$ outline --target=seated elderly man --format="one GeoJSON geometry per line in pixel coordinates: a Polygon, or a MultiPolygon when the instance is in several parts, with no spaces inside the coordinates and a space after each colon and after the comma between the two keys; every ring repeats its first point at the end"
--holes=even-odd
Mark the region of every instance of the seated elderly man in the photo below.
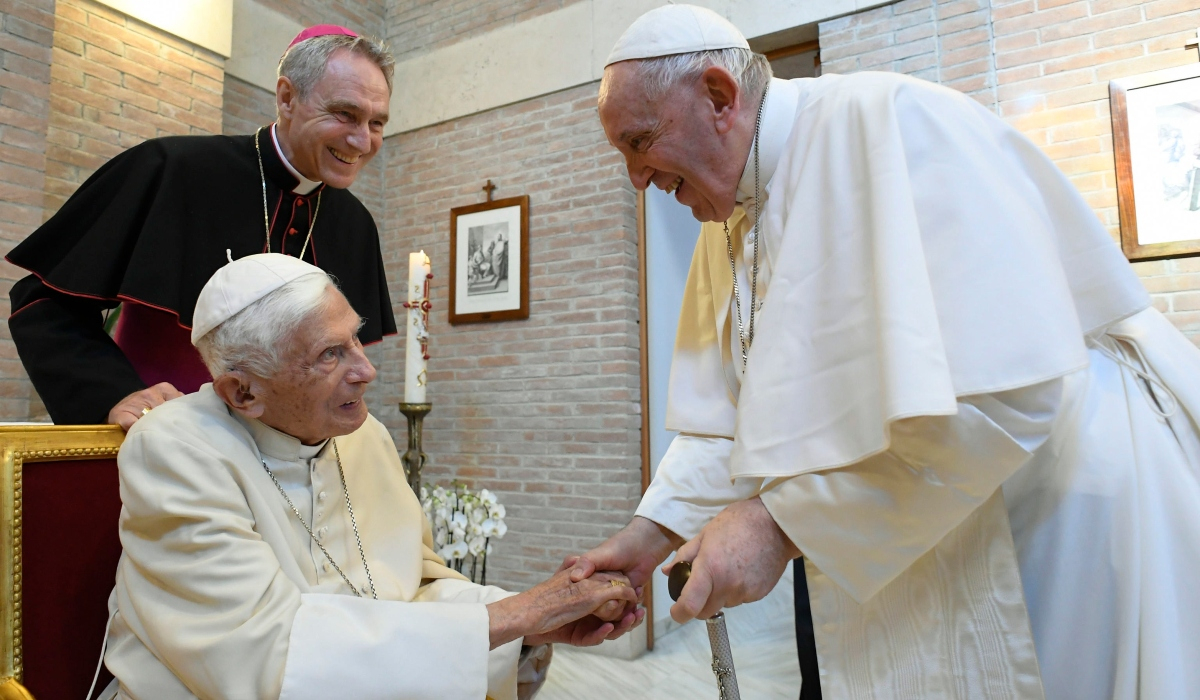
{"type": "MultiPolygon", "coordinates": [[[[119,529],[124,551],[118,567],[106,664],[116,678],[108,693],[131,698],[393,698],[444,700],[509,700],[518,697],[518,679],[543,677],[547,642],[593,644],[624,632],[644,616],[625,578],[605,573],[573,585],[566,571],[518,595],[468,582],[433,553],[431,534],[387,430],[367,412],[363,392],[376,373],[356,336],[361,320],[324,272],[295,258],[263,253],[232,262],[215,273],[198,298],[191,337],[215,379],[195,393],[160,405],[132,427],[118,457],[123,508],[119,529]]],[[[522,683],[520,697],[531,697],[534,683],[522,683]]]]}

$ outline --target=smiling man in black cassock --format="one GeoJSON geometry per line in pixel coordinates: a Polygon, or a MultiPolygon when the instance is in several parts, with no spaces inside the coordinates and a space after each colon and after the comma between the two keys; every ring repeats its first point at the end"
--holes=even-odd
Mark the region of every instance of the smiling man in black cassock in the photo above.
{"type": "Polygon", "coordinates": [[[333,274],[364,324],[359,334],[364,345],[396,332],[375,223],[365,206],[346,189],[380,148],[390,100],[393,58],[382,45],[339,26],[323,25],[301,31],[281,59],[276,94],[278,122],[247,136],[189,136],[152,139],[115,157],[89,178],[55,215],[9,254],[6,259],[32,273],[12,287],[9,325],[20,356],[53,421],[64,424],[114,423],[126,428],[161,402],[196,390],[211,378],[190,342],[191,314],[201,287],[228,258],[273,251],[301,258],[333,274]],[[119,303],[123,306],[112,337],[105,330],[106,315],[119,303]]]}

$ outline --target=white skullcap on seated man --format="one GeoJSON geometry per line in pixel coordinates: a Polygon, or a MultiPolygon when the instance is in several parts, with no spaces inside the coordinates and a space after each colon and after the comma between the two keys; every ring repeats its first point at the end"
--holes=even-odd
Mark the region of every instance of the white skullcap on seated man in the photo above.
{"type": "Polygon", "coordinates": [[[666,402],[666,429],[677,431],[631,524],[580,561],[579,576],[592,566],[628,572],[635,586],[676,547],[693,572],[671,613],[679,623],[764,596],[802,553],[797,582],[806,580],[815,658],[802,672],[804,699],[818,680],[826,698],[979,698],[1200,699],[1200,621],[1194,588],[1200,577],[1200,352],[1162,316],[1087,201],[1035,144],[968,95],[907,76],[872,72],[779,81],[734,25],[706,8],[672,4],[643,14],[615,44],[599,87],[598,114],[609,141],[624,156],[632,186],[669,192],[703,224],[685,288],[666,402]]]}
{"type": "Polygon", "coordinates": [[[105,662],[115,677],[108,696],[165,700],[180,698],[378,698],[512,700],[518,697],[518,668],[522,663],[520,697],[530,697],[544,676],[549,641],[593,644],[629,629],[644,613],[623,612],[638,597],[621,576],[601,575],[576,589],[565,571],[519,595],[470,583],[433,553],[431,533],[386,428],[367,412],[363,393],[376,374],[356,336],[362,321],[324,271],[289,256],[261,253],[221,267],[198,296],[192,338],[215,379],[198,392],[160,405],[132,427],[119,453],[122,553],[110,606],[113,616],[105,662]],[[591,615],[609,602],[616,625],[591,615]]]}

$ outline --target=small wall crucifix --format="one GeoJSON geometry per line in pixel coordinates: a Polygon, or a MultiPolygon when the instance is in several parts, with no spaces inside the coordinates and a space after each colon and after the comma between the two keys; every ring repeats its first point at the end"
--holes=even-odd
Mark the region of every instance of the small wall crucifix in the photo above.
{"type": "Polygon", "coordinates": [[[493,201],[493,191],[498,188],[493,184],[490,178],[482,189],[487,192],[487,201],[489,202],[493,201]]]}
{"type": "Polygon", "coordinates": [[[1189,48],[1195,46],[1198,52],[1198,57],[1200,57],[1200,29],[1197,29],[1196,36],[1188,40],[1185,44],[1185,48],[1189,48]]]}

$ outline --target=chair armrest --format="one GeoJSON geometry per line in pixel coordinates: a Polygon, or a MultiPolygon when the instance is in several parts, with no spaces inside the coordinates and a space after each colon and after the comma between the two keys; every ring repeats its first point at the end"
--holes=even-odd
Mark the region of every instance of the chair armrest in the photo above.
{"type": "Polygon", "coordinates": [[[33,696],[19,683],[18,683],[15,678],[8,678],[0,679],[0,700],[34,700],[33,696]]]}

